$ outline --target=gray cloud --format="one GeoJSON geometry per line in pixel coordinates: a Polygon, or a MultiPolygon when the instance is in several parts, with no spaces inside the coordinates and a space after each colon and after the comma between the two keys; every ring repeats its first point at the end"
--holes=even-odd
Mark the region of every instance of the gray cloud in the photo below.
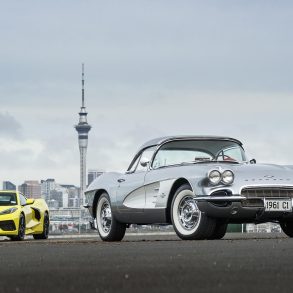
{"type": "Polygon", "coordinates": [[[21,181],[27,177],[37,178],[54,177],[60,181],[78,184],[79,176],[79,153],[76,133],[73,127],[77,122],[80,103],[80,73],[81,61],[86,63],[86,103],[89,113],[88,118],[93,127],[89,135],[88,164],[89,168],[116,169],[125,169],[137,148],[147,140],[157,136],[176,134],[207,134],[235,136],[243,141],[251,154],[259,160],[283,163],[293,163],[291,131],[293,107],[293,61],[291,57],[293,49],[293,12],[292,1],[270,1],[184,1],[150,0],[100,1],[52,1],[43,4],[33,0],[22,2],[9,0],[2,4],[0,14],[1,55],[0,90],[0,138],[11,138],[15,146],[22,142],[24,147],[0,153],[1,166],[0,177],[6,179],[4,170],[10,170],[11,180],[21,181]]]}
{"type": "Polygon", "coordinates": [[[7,113],[0,112],[0,136],[9,137],[16,137],[21,138],[22,136],[22,127],[21,125],[13,116],[6,112],[7,113]]]}

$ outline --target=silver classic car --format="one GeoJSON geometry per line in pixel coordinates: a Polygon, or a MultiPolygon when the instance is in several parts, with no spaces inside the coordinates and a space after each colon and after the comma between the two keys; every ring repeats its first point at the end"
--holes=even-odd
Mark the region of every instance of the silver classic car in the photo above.
{"type": "Polygon", "coordinates": [[[254,223],[273,222],[280,223],[283,230],[288,236],[293,237],[293,214],[292,209],[293,187],[293,166],[285,166],[266,164],[256,164],[255,159],[248,162],[241,142],[233,138],[209,136],[176,136],[155,139],[148,142],[141,147],[133,159],[125,173],[105,173],[96,179],[88,188],[85,194],[87,205],[92,216],[92,227],[98,230],[100,237],[106,241],[120,241],[124,236],[127,227],[132,224],[172,224],[178,236],[182,239],[188,240],[199,239],[221,239],[225,235],[228,223],[254,223]]]}

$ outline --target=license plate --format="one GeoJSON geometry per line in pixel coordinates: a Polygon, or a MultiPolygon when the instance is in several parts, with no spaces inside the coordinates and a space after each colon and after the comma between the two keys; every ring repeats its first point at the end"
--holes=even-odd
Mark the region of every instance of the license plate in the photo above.
{"type": "Polygon", "coordinates": [[[265,210],[268,211],[292,211],[292,203],[291,199],[265,199],[264,202],[265,206],[265,210]]]}

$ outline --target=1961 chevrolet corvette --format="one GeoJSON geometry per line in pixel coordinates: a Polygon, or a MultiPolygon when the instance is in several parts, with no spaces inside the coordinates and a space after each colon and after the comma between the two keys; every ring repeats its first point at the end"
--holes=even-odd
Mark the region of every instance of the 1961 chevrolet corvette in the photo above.
{"type": "Polygon", "coordinates": [[[101,238],[106,241],[120,241],[124,236],[126,228],[131,224],[172,224],[178,236],[182,239],[220,239],[225,235],[228,223],[252,223],[275,222],[280,223],[283,230],[288,236],[293,237],[293,214],[292,209],[293,187],[293,166],[285,166],[266,164],[256,164],[255,159],[248,162],[241,142],[235,139],[226,137],[182,136],[158,138],[148,142],[141,147],[130,164],[128,170],[124,173],[105,173],[96,179],[88,188],[85,194],[88,207],[92,216],[92,226],[97,229],[101,238]]]}

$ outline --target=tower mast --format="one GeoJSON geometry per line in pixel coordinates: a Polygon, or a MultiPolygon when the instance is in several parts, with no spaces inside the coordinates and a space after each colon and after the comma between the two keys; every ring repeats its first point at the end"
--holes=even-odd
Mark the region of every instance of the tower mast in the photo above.
{"type": "Polygon", "coordinates": [[[78,133],[78,138],[80,154],[80,198],[79,196],[80,201],[80,205],[84,205],[85,203],[84,193],[86,189],[86,157],[88,142],[88,133],[92,127],[88,124],[87,119],[87,114],[85,105],[84,88],[84,64],[82,64],[82,103],[81,108],[79,114],[79,122],[75,127],[75,128],[78,133]]]}

